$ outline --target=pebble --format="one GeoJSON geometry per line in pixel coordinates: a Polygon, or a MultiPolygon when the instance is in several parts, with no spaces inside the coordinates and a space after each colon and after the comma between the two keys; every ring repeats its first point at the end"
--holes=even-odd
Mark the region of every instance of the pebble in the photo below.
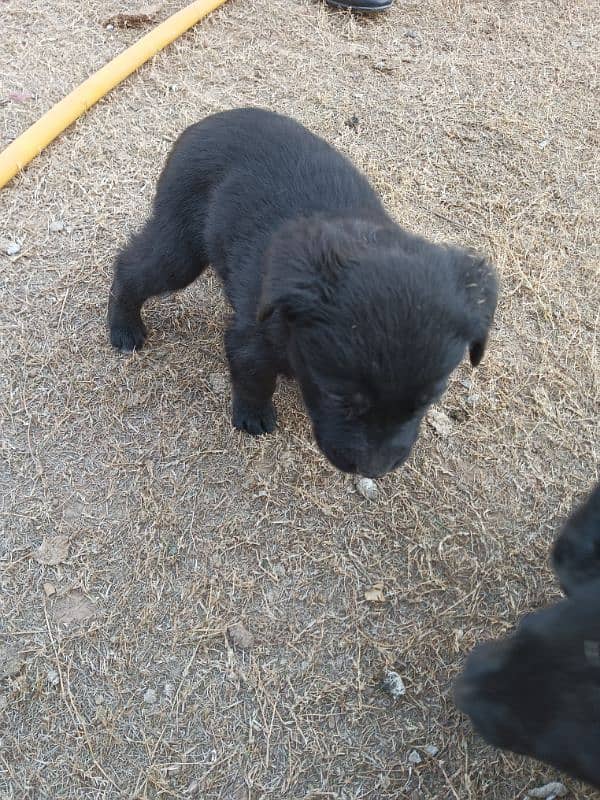
{"type": "Polygon", "coordinates": [[[60,232],[65,229],[65,225],[64,221],[60,220],[56,220],[49,223],[49,230],[52,232],[60,232]]]}
{"type": "Polygon", "coordinates": [[[562,797],[566,795],[568,791],[562,783],[558,782],[551,782],[545,785],[528,790],[527,797],[533,800],[555,800],[555,798],[562,797]]]}
{"type": "Polygon", "coordinates": [[[430,744],[427,744],[423,749],[427,755],[433,758],[433,757],[437,756],[439,752],[439,748],[434,745],[430,744]]]}
{"type": "Polygon", "coordinates": [[[156,703],[158,699],[156,691],[152,688],[148,688],[144,695],[144,702],[148,704],[152,704],[156,703]]]}
{"type": "Polygon", "coordinates": [[[377,500],[379,491],[376,482],[370,478],[362,477],[357,479],[356,483],[356,487],[359,494],[369,501],[373,501],[377,500]]]}
{"type": "Polygon", "coordinates": [[[426,417],[427,422],[435,431],[440,437],[447,438],[452,434],[453,429],[453,425],[451,420],[445,412],[434,409],[430,409],[426,417]]]}
{"type": "Polygon", "coordinates": [[[60,682],[60,677],[57,671],[53,669],[49,669],[47,672],[47,679],[50,684],[54,686],[58,685],[60,682]]]}
{"type": "Polygon", "coordinates": [[[415,750],[413,750],[409,753],[408,760],[412,765],[417,765],[421,763],[422,761],[421,755],[415,750]]]}
{"type": "Polygon", "coordinates": [[[382,682],[382,687],[392,698],[396,699],[406,694],[406,688],[402,678],[397,672],[390,670],[386,674],[382,682]]]}
{"type": "Polygon", "coordinates": [[[16,242],[11,242],[5,246],[5,251],[8,256],[13,256],[19,253],[21,249],[21,245],[16,242]]]}

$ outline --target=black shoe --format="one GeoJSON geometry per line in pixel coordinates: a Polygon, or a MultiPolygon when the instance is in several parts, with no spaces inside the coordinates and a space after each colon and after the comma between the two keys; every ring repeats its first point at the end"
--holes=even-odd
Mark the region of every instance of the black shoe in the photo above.
{"type": "Polygon", "coordinates": [[[358,12],[379,12],[388,9],[392,4],[393,0],[326,0],[327,4],[333,7],[345,9],[358,12]]]}

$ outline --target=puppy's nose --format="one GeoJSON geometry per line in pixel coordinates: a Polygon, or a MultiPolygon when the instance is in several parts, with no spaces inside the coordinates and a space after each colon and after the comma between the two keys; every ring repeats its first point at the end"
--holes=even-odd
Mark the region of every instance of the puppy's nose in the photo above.
{"type": "Polygon", "coordinates": [[[377,454],[362,461],[358,464],[358,469],[359,473],[366,477],[374,479],[381,477],[390,472],[396,469],[404,463],[410,454],[410,448],[406,448],[383,455],[377,454]]]}
{"type": "Polygon", "coordinates": [[[500,670],[503,666],[505,662],[507,653],[507,647],[506,642],[493,640],[479,644],[474,649],[469,655],[467,659],[464,673],[467,683],[479,680],[500,670]]]}

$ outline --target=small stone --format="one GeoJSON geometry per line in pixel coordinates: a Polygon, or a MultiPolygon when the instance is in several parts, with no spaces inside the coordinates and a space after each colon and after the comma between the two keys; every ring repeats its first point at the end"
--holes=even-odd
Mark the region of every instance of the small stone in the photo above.
{"type": "Polygon", "coordinates": [[[412,765],[417,765],[421,763],[422,762],[422,758],[420,754],[415,750],[413,750],[409,753],[408,760],[412,765]]]}
{"type": "Polygon", "coordinates": [[[104,704],[104,696],[101,694],[96,694],[94,698],[94,701],[97,706],[100,706],[104,704]]]}
{"type": "Polygon", "coordinates": [[[58,672],[54,669],[49,669],[47,672],[47,679],[50,684],[54,686],[58,685],[60,682],[60,676],[58,672]]]}
{"type": "Polygon", "coordinates": [[[397,672],[390,670],[386,674],[382,682],[382,689],[388,693],[394,700],[406,694],[406,687],[401,677],[397,672]]]}
{"type": "Polygon", "coordinates": [[[423,749],[425,753],[429,756],[433,758],[438,755],[439,751],[439,748],[434,745],[430,744],[427,744],[423,749]]]}
{"type": "Polygon", "coordinates": [[[44,591],[47,597],[50,597],[56,594],[56,590],[55,586],[51,583],[46,581],[43,585],[43,587],[44,591]]]}
{"type": "Polygon", "coordinates": [[[377,500],[379,491],[376,482],[370,478],[362,477],[357,479],[356,483],[356,487],[359,494],[369,501],[373,501],[377,500]]]}
{"type": "Polygon", "coordinates": [[[0,648],[0,679],[5,678],[12,678],[19,674],[23,666],[24,662],[20,655],[13,649],[7,647],[3,648],[0,648]]]}
{"type": "Polygon", "coordinates": [[[156,691],[152,688],[148,688],[145,693],[143,699],[146,704],[154,704],[157,702],[158,698],[156,691]]]}
{"type": "Polygon", "coordinates": [[[451,420],[445,412],[435,409],[430,409],[426,417],[428,423],[440,437],[445,438],[449,437],[452,433],[453,429],[453,425],[451,420]]]}
{"type": "Polygon", "coordinates": [[[5,251],[7,255],[12,256],[16,255],[20,252],[21,248],[20,244],[16,242],[9,242],[5,247],[5,251]]]}
{"type": "Polygon", "coordinates": [[[254,643],[254,637],[252,633],[246,629],[242,623],[238,622],[228,627],[228,634],[233,645],[243,650],[250,649],[254,643]]]}
{"type": "Polygon", "coordinates": [[[194,796],[198,793],[199,789],[199,782],[195,779],[190,782],[185,791],[185,795],[194,796]]]}
{"type": "Polygon", "coordinates": [[[65,229],[65,225],[64,221],[60,220],[55,220],[49,223],[49,230],[54,233],[63,231],[65,229]]]}
{"type": "Polygon", "coordinates": [[[545,785],[528,790],[527,797],[537,800],[539,799],[544,800],[554,800],[554,798],[565,796],[568,792],[567,788],[560,782],[551,782],[545,785]]]}

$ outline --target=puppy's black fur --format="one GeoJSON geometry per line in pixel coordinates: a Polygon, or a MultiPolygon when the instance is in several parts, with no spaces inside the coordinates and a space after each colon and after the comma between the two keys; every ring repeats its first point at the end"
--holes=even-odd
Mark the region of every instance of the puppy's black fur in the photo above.
{"type": "Polygon", "coordinates": [[[552,564],[564,592],[569,595],[583,585],[600,578],[600,482],[589,497],[575,512],[564,526],[554,545],[552,555],[552,564]]]}
{"type": "Polygon", "coordinates": [[[481,361],[496,304],[497,287],[494,270],[482,259],[455,248],[436,246],[403,230],[388,215],[367,180],[337,151],[289,118],[249,107],[214,115],[187,129],[176,143],[159,180],[151,218],[117,258],[109,306],[110,337],[114,347],[126,352],[141,347],[147,335],[140,312],[146,298],[187,286],[211,263],[221,278],[234,313],[225,337],[233,388],[233,424],[254,435],[274,430],[276,416],[272,398],[278,373],[297,378],[321,449],[337,468],[374,477],[392,470],[408,457],[427,407],[443,393],[448,378],[468,347],[473,365],[481,361]]]}
{"type": "Polygon", "coordinates": [[[490,744],[536,758],[588,782],[600,790],[600,554],[595,547],[600,539],[600,484],[585,504],[577,510],[565,525],[557,541],[554,558],[562,584],[569,589],[569,598],[526,616],[512,635],[504,639],[480,644],[468,657],[464,671],[455,684],[455,697],[458,705],[471,719],[476,729],[490,744]]]}

